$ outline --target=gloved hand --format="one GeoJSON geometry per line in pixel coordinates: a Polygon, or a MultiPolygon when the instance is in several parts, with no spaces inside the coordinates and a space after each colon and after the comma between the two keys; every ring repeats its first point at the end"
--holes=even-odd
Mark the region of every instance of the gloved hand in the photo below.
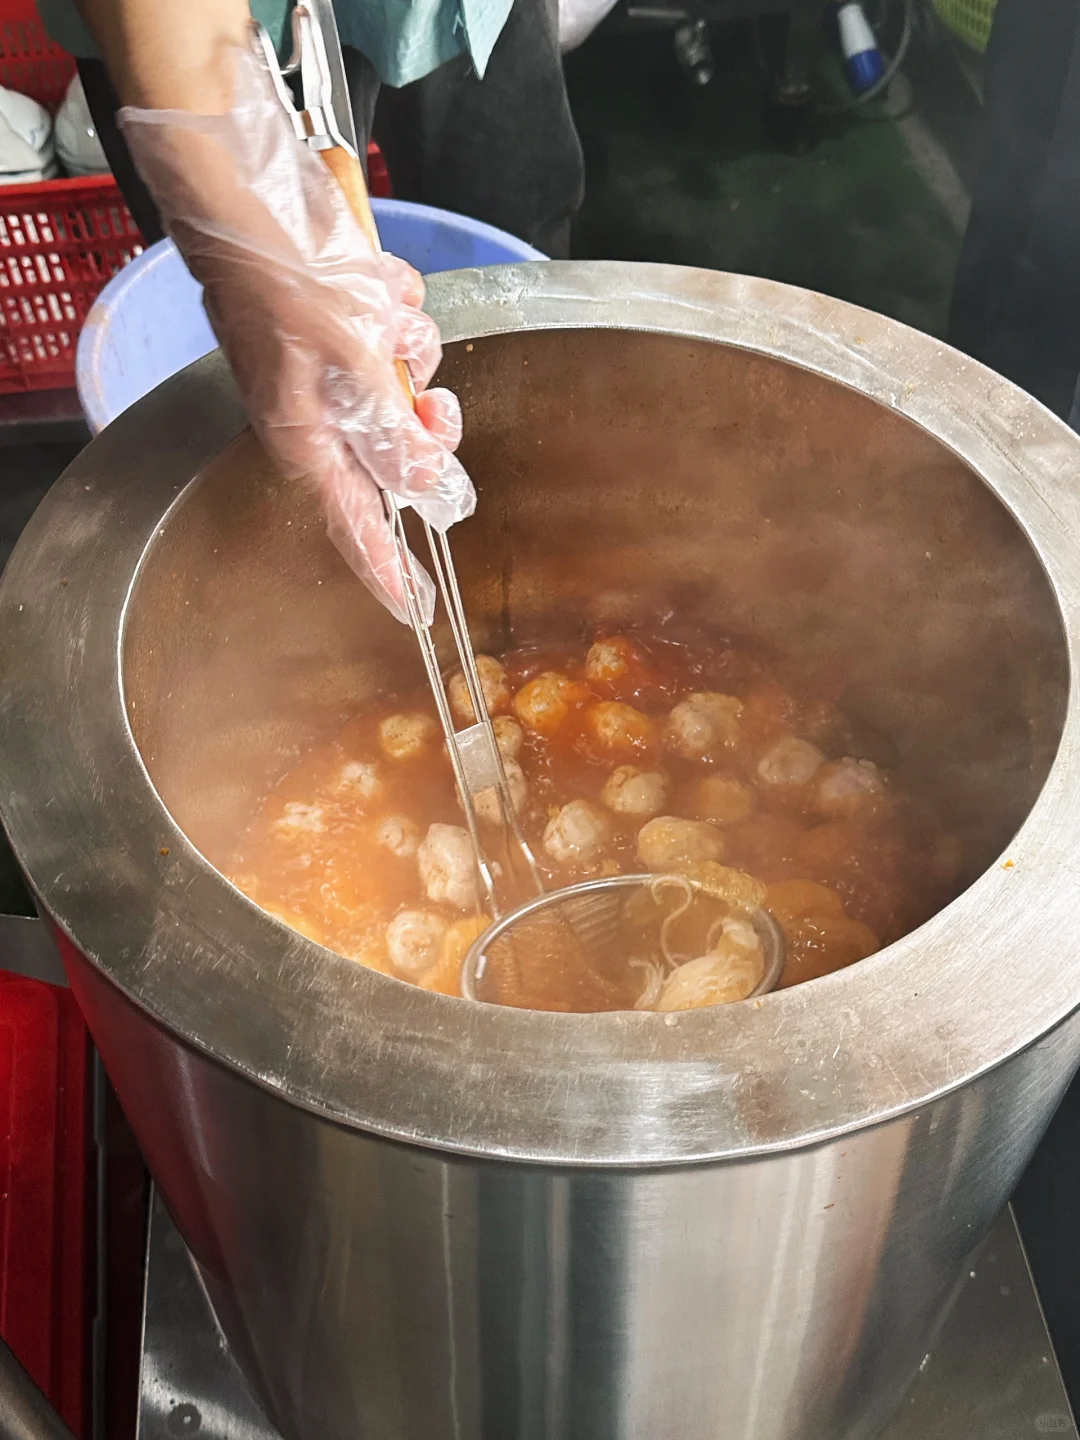
{"type": "MultiPolygon", "coordinates": [[[[476,498],[469,478],[452,453],[461,438],[460,407],[450,391],[424,391],[442,356],[437,326],[421,311],[423,281],[404,261],[374,252],[348,208],[338,185],[317,155],[296,138],[261,57],[237,49],[233,108],[223,116],[125,108],[118,117],[137,167],[160,208],[164,224],[203,290],[207,315],[228,358],[254,429],[282,474],[309,482],[320,498],[333,542],[375,595],[400,619],[406,619],[400,573],[379,490],[399,495],[440,531],[472,513],[476,498]],[[392,362],[405,358],[419,395],[413,411],[392,362]]],[[[430,580],[415,563],[429,620],[435,600],[430,580]]]]}

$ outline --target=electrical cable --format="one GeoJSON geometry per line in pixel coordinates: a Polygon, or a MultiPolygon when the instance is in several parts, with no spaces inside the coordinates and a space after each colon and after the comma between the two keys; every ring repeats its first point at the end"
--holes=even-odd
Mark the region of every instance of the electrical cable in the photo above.
{"type": "MultiPolygon", "coordinates": [[[[813,111],[824,114],[841,114],[856,111],[873,100],[881,97],[899,74],[909,51],[915,28],[915,0],[902,0],[903,12],[900,35],[894,52],[880,78],[865,91],[844,101],[830,103],[813,99],[808,102],[813,111]]],[[[767,56],[762,38],[760,16],[755,16],[752,25],[755,53],[759,69],[770,78],[776,73],[767,56]]],[[[882,0],[877,9],[875,31],[883,29],[883,21],[892,0],[882,0]]]]}
{"type": "Polygon", "coordinates": [[[838,114],[852,111],[881,96],[897,76],[907,56],[914,31],[915,0],[903,0],[903,17],[901,31],[894,54],[888,61],[884,71],[877,81],[866,90],[844,101],[831,104],[814,101],[814,108],[824,114],[838,114]]]}

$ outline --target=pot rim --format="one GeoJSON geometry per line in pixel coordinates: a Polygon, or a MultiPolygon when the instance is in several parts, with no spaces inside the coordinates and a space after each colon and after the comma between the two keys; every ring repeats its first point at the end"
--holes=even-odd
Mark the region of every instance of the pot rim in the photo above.
{"type": "Polygon", "coordinates": [[[189,482],[243,432],[245,420],[220,354],[199,361],[120,416],[78,457],[33,516],[0,583],[0,816],[40,903],[66,935],[128,998],[181,1039],[299,1106],[366,1132],[462,1154],[568,1166],[661,1166],[783,1152],[890,1119],[965,1084],[1037,1040],[1080,1005],[1074,908],[1080,889],[1080,780],[1076,686],[1080,584],[1073,537],[1080,534],[1080,437],[1017,387],[935,339],[841,301],[761,279],[670,266],[556,261],[448,273],[430,279],[429,305],[449,343],[513,331],[586,327],[663,332],[741,347],[814,370],[904,415],[967,463],[1007,507],[1043,564],[1061,616],[1069,665],[1069,697],[1060,746],[1042,793],[1006,852],[962,896],[910,935],[847,970],[737,1006],[669,1014],[563,1015],[481,1006],[422,991],[327,952],[254,907],[191,846],[156,796],[125,715],[120,658],[126,608],[141,562],[189,482]]]}

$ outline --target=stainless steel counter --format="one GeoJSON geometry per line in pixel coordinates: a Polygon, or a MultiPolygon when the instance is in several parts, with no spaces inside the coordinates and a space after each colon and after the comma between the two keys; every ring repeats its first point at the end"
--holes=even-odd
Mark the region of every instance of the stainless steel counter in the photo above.
{"type": "MultiPolygon", "coordinates": [[[[933,1351],[927,1356],[907,1400],[880,1440],[1018,1440],[1022,1437],[1076,1436],[1075,1425],[1011,1210],[1006,1212],[992,1232],[933,1351]]],[[[150,1221],[138,1440],[168,1440],[197,1435],[203,1440],[280,1440],[280,1436],[260,1412],[220,1336],[185,1249],[160,1201],[155,1198],[150,1221]]]]}

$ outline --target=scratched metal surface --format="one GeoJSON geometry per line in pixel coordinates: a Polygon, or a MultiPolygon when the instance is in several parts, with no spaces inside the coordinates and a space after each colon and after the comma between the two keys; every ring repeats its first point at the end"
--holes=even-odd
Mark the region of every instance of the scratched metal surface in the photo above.
{"type": "MultiPolygon", "coordinates": [[[[997,1224],[969,1272],[955,1306],[895,1416],[881,1435],[881,1440],[1016,1440],[1049,1436],[1076,1437],[1073,1418],[1012,1216],[1008,1210],[997,1224]]],[[[219,1332],[185,1249],[160,1200],[155,1196],[149,1240],[138,1440],[171,1440],[198,1434],[204,1440],[282,1440],[259,1408],[219,1332]]],[[[823,1434],[818,1440],[841,1440],[823,1434]]],[[[398,1440],[388,1433],[379,1440],[398,1440]]]]}
{"type": "Polygon", "coordinates": [[[132,408],[87,448],[32,519],[0,585],[0,812],[38,895],[60,925],[69,979],[154,1175],[262,1404],[296,1440],[453,1440],[486,1425],[502,1440],[699,1440],[704,1416],[723,1440],[865,1440],[898,1402],[975,1247],[995,1221],[1080,1058],[1075,918],[1080,842],[1080,571],[1080,438],[1003,380],[929,338],[836,301],[759,280],[650,266],[538,265],[439,279],[430,292],[449,344],[443,375],[461,391],[481,505],[453,542],[476,619],[526,630],[557,611],[577,623],[612,585],[690,616],[727,616],[813,675],[840,666],[858,718],[923,764],[924,790],[972,833],[973,886],[918,931],[849,970],[750,1003],[671,1016],[531,1014],[424,993],[322,950],[251,905],[213,866],[267,774],[416,660],[404,630],[360,594],[302,489],[268,473],[218,359],[201,362],[132,408]]]}
{"type": "Polygon", "coordinates": [[[763,998],[759,1008],[721,1007],[678,1015],[539,1016],[484,1006],[467,1010],[331,955],[254,909],[208,862],[227,807],[251,802],[250,756],[287,757],[340,702],[401,671],[408,637],[354,585],[296,488],[273,480],[250,440],[221,360],[205,359],[135,406],[85,449],[30,522],[0,584],[0,808],[9,834],[44,904],[119,988],[172,1032],[294,1103],[373,1132],[467,1153],[567,1164],[656,1165],[784,1150],[909,1111],[999,1064],[1064,1019],[1080,1002],[1074,917],[1079,882],[1071,859],[1080,846],[1080,711],[1070,701],[1080,680],[1079,437],[1012,385],[930,338],[835,300],[758,279],[666,267],[587,264],[517,266],[435,278],[429,293],[449,347],[444,376],[461,388],[482,504],[454,546],[489,545],[498,564],[509,533],[516,539],[509,605],[521,622],[546,593],[576,615],[626,547],[592,544],[598,531],[633,543],[633,580],[711,576],[714,612],[749,598],[766,635],[844,636],[860,697],[928,754],[935,735],[982,759],[960,798],[994,794],[1000,810],[971,889],[915,933],[843,972],[763,998]],[[591,560],[552,576],[558,546],[590,544],[591,560]],[[1031,952],[1047,957],[1031,985],[1031,952]]]}

